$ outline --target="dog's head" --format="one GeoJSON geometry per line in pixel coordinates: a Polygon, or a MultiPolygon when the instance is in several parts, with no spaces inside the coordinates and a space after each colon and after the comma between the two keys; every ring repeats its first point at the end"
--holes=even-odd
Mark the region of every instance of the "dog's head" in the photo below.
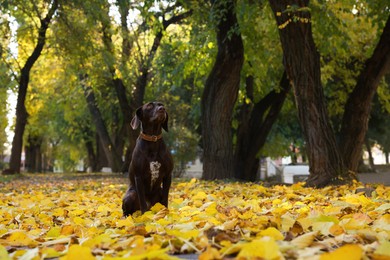
{"type": "Polygon", "coordinates": [[[163,104],[159,102],[149,102],[140,107],[136,110],[136,113],[131,122],[131,126],[133,129],[137,129],[140,124],[143,128],[144,127],[148,125],[161,125],[161,126],[164,130],[168,132],[168,113],[167,113],[163,104]]]}

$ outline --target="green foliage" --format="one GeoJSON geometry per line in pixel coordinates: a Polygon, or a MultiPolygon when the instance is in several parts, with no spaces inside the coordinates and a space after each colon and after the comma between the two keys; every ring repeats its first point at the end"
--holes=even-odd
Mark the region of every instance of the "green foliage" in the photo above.
{"type": "Polygon", "coordinates": [[[246,98],[244,88],[245,78],[250,75],[254,77],[255,81],[255,102],[259,101],[263,96],[271,90],[279,88],[279,82],[283,72],[283,65],[280,61],[282,60],[282,51],[277,28],[274,26],[274,17],[270,7],[267,3],[255,5],[250,1],[240,1],[237,10],[240,27],[244,44],[245,60],[242,76],[242,88],[240,101],[244,102],[246,98]]]}
{"type": "Polygon", "coordinates": [[[383,13],[380,15],[373,15],[373,11],[370,7],[371,3],[362,3],[358,4],[354,1],[344,1],[331,4],[327,2],[317,1],[313,1],[311,5],[312,11],[312,17],[315,41],[321,55],[321,59],[322,65],[321,70],[322,80],[328,103],[329,114],[332,118],[334,125],[337,131],[341,117],[344,112],[344,106],[349,94],[356,85],[357,78],[360,73],[364,63],[371,55],[379,38],[377,17],[381,16],[380,19],[383,23],[389,14],[383,13]]]}
{"type": "Polygon", "coordinates": [[[0,9],[0,160],[5,151],[5,145],[7,142],[7,135],[5,130],[8,125],[7,112],[7,91],[11,86],[11,76],[8,64],[10,53],[9,47],[10,39],[10,30],[9,21],[0,9]]]}
{"type": "Polygon", "coordinates": [[[7,96],[6,89],[0,87],[0,159],[2,154],[3,155],[5,151],[5,145],[7,141],[7,135],[5,131],[6,128],[8,124],[7,115],[7,104],[6,99],[7,101],[7,96]]]}

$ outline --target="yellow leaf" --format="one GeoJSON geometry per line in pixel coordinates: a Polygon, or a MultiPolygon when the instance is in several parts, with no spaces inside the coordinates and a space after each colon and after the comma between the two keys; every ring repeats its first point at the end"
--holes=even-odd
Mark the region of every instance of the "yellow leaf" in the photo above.
{"type": "Polygon", "coordinates": [[[222,259],[222,257],[217,249],[210,246],[208,246],[208,248],[204,252],[199,255],[198,259],[201,260],[221,259],[222,259]]]}
{"type": "Polygon", "coordinates": [[[56,238],[60,235],[61,229],[61,228],[57,226],[58,227],[53,227],[47,232],[46,237],[55,238],[56,238]]]}
{"type": "Polygon", "coordinates": [[[86,260],[95,260],[95,258],[92,254],[90,248],[81,246],[79,245],[71,245],[69,249],[67,254],[63,257],[59,258],[62,260],[77,260],[81,259],[86,260]]]}
{"type": "Polygon", "coordinates": [[[374,253],[375,255],[386,256],[390,258],[390,242],[388,241],[385,241],[381,242],[377,249],[376,249],[374,253]]]}
{"type": "Polygon", "coordinates": [[[74,219],[73,217],[73,222],[76,224],[80,225],[84,225],[85,224],[85,220],[83,218],[79,217],[75,217],[74,219]]]}
{"type": "Polygon", "coordinates": [[[125,219],[120,219],[116,222],[116,226],[119,227],[132,227],[134,226],[134,222],[132,218],[130,217],[132,216],[130,216],[125,219]]]}
{"type": "Polygon", "coordinates": [[[317,232],[311,232],[302,235],[298,237],[297,237],[291,241],[291,244],[301,249],[308,247],[312,244],[317,234],[317,232]]]}
{"type": "Polygon", "coordinates": [[[6,249],[4,246],[0,245],[0,259],[5,260],[9,260],[12,258],[10,258],[6,249]]]}
{"type": "Polygon", "coordinates": [[[352,218],[346,218],[341,220],[339,224],[347,230],[353,230],[362,229],[366,227],[372,222],[371,220],[367,215],[358,213],[353,215],[352,218]]]}
{"type": "Polygon", "coordinates": [[[8,243],[13,246],[35,246],[38,244],[37,241],[34,240],[27,236],[27,234],[21,231],[15,231],[17,232],[13,232],[7,239],[8,243]]]}
{"type": "Polygon", "coordinates": [[[79,216],[85,213],[85,211],[80,209],[75,209],[77,210],[70,211],[70,215],[73,216],[79,216]]]}
{"type": "Polygon", "coordinates": [[[183,230],[173,229],[171,230],[166,230],[167,234],[173,236],[185,239],[189,239],[195,237],[197,237],[199,234],[199,230],[194,229],[192,230],[183,230]]]}
{"type": "Polygon", "coordinates": [[[353,260],[359,260],[362,258],[363,252],[362,248],[358,245],[351,244],[347,244],[335,250],[335,251],[323,254],[320,256],[320,260],[346,260],[344,259],[353,260]]]}
{"type": "Polygon", "coordinates": [[[335,224],[332,222],[313,222],[312,225],[313,231],[318,231],[322,234],[325,235],[329,235],[330,231],[330,228],[335,224]]]}
{"type": "Polygon", "coordinates": [[[107,212],[111,211],[111,209],[105,205],[99,205],[97,209],[97,212],[104,213],[102,214],[107,214],[107,212]]]}
{"type": "Polygon", "coordinates": [[[243,243],[240,243],[234,244],[231,242],[227,240],[225,240],[220,242],[221,246],[223,246],[220,251],[223,255],[228,255],[238,253],[241,249],[243,245],[243,243]]]}
{"type": "Polygon", "coordinates": [[[193,200],[196,201],[194,200],[199,200],[201,201],[207,198],[207,194],[205,192],[201,191],[200,190],[197,194],[192,197],[193,200]]]}
{"type": "Polygon", "coordinates": [[[383,230],[390,231],[390,214],[386,214],[382,216],[374,222],[373,227],[378,230],[383,230]]]}
{"type": "Polygon", "coordinates": [[[87,240],[81,245],[92,248],[95,246],[102,245],[110,245],[112,242],[113,241],[109,234],[102,234],[87,240]]]}
{"type": "MultiPolygon", "coordinates": [[[[168,209],[160,204],[158,204],[162,206],[158,212],[157,211],[153,217],[153,220],[156,221],[163,218],[167,215],[168,215],[169,211],[168,209]]],[[[153,209],[152,210],[153,212],[153,209]]]]}
{"type": "Polygon", "coordinates": [[[246,220],[250,219],[254,217],[254,213],[252,211],[248,210],[246,211],[242,214],[238,214],[238,218],[245,220],[246,220]]]}
{"type": "Polygon", "coordinates": [[[385,211],[390,209],[390,203],[387,203],[383,204],[376,208],[375,211],[385,212],[385,211]]]}
{"type": "Polygon", "coordinates": [[[281,216],[281,226],[282,231],[286,232],[289,231],[290,228],[293,227],[293,226],[296,221],[296,219],[291,214],[287,213],[281,216]]]}
{"type": "Polygon", "coordinates": [[[43,248],[41,254],[42,252],[42,259],[58,258],[59,257],[63,254],[59,252],[53,248],[43,248]]]}
{"type": "Polygon", "coordinates": [[[61,231],[61,235],[70,235],[74,233],[74,229],[73,226],[69,225],[64,225],[63,227],[62,225],[61,231]]]}
{"type": "Polygon", "coordinates": [[[267,237],[268,238],[263,238],[259,240],[254,240],[248,243],[243,245],[242,248],[237,257],[238,259],[243,258],[255,258],[257,257],[265,259],[279,259],[281,255],[279,251],[279,248],[276,242],[272,239],[267,237]]]}
{"type": "Polygon", "coordinates": [[[164,209],[166,209],[166,207],[159,203],[156,203],[155,206],[154,204],[150,210],[154,213],[156,213],[164,209]]]}
{"type": "Polygon", "coordinates": [[[284,238],[283,234],[280,231],[273,227],[269,227],[265,230],[262,230],[258,235],[262,236],[266,236],[271,237],[276,240],[283,240],[284,238]]]}
{"type": "Polygon", "coordinates": [[[331,226],[329,230],[329,233],[333,235],[333,236],[337,236],[342,234],[345,233],[344,229],[339,225],[337,224],[335,224],[331,226]]]}
{"type": "Polygon", "coordinates": [[[233,219],[225,222],[221,225],[218,227],[222,230],[233,230],[236,226],[238,221],[237,219],[233,219]]]}

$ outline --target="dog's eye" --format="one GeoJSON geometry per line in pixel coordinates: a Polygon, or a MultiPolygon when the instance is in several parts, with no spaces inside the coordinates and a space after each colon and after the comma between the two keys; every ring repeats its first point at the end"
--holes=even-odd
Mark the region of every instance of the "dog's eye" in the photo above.
{"type": "Polygon", "coordinates": [[[146,107],[148,109],[152,109],[153,107],[153,103],[148,103],[146,107]]]}

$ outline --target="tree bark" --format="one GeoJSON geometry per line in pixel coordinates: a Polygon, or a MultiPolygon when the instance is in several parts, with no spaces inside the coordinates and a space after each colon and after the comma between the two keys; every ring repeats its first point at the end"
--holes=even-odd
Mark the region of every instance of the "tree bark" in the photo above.
{"type": "Polygon", "coordinates": [[[211,1],[213,6],[213,12],[222,15],[217,22],[217,36],[218,50],[217,57],[211,72],[208,77],[202,97],[201,108],[203,147],[203,179],[211,180],[216,179],[230,178],[234,177],[232,134],[232,116],[233,108],[237,98],[240,80],[240,74],[244,59],[244,53],[241,35],[237,30],[238,26],[235,10],[235,1],[231,0],[227,1],[211,1]]]}
{"type": "MultiPolygon", "coordinates": [[[[374,161],[374,159],[372,153],[372,146],[371,146],[369,138],[366,137],[365,140],[365,144],[369,158],[369,163],[371,172],[376,172],[374,161]]],[[[362,155],[362,150],[361,153],[362,155]]]]}
{"type": "Polygon", "coordinates": [[[28,58],[25,64],[20,72],[18,95],[16,107],[16,121],[14,135],[12,143],[11,156],[10,160],[9,169],[7,169],[7,174],[20,173],[21,160],[21,156],[23,145],[23,136],[26,124],[27,124],[28,114],[25,106],[25,102],[28,88],[30,73],[31,69],[41,54],[46,40],[46,33],[50,23],[58,7],[58,0],[53,0],[47,14],[44,18],[40,20],[41,25],[38,31],[38,37],[37,42],[32,53],[28,58]]]}
{"type": "Polygon", "coordinates": [[[122,164],[121,156],[117,152],[111,140],[103,119],[101,115],[100,111],[97,106],[93,90],[91,87],[87,86],[82,82],[82,86],[84,90],[84,94],[87,101],[88,107],[92,116],[92,118],[95,124],[97,133],[98,133],[102,146],[110,167],[111,167],[112,172],[120,172],[122,164]]]}
{"type": "MultiPolygon", "coordinates": [[[[249,105],[245,104],[242,113],[244,114],[237,131],[237,142],[234,156],[235,174],[236,178],[248,181],[255,181],[260,159],[258,153],[265,143],[268,135],[281,109],[285,99],[290,89],[290,85],[287,79],[286,73],[284,73],[280,82],[281,90],[279,91],[273,90],[261,100],[255,104],[253,110],[250,109],[249,105]]],[[[248,97],[253,97],[253,93],[247,93],[248,97]]],[[[251,84],[250,79],[247,83],[251,84]]],[[[251,86],[249,89],[253,89],[251,86]]]]}
{"type": "Polygon", "coordinates": [[[289,79],[294,89],[295,97],[298,108],[298,115],[306,143],[307,150],[307,154],[309,158],[310,175],[306,185],[311,186],[322,187],[331,184],[338,184],[350,182],[354,178],[345,168],[337,146],[335,136],[329,122],[323,91],[320,79],[320,56],[316,49],[312,35],[311,20],[311,16],[308,10],[308,0],[287,0],[271,1],[269,2],[274,13],[279,29],[279,33],[284,55],[284,65],[289,79]]]}
{"type": "Polygon", "coordinates": [[[370,59],[365,62],[364,68],[359,77],[356,86],[349,96],[345,106],[340,135],[340,150],[347,169],[354,172],[357,172],[363,146],[368,128],[368,123],[371,110],[371,106],[374,95],[376,92],[379,84],[384,75],[389,72],[390,66],[390,16],[389,16],[379,41],[370,59]]]}
{"type": "Polygon", "coordinates": [[[25,167],[27,171],[33,173],[42,172],[42,155],[41,148],[43,140],[43,138],[41,137],[29,135],[25,149],[25,167]]]}

